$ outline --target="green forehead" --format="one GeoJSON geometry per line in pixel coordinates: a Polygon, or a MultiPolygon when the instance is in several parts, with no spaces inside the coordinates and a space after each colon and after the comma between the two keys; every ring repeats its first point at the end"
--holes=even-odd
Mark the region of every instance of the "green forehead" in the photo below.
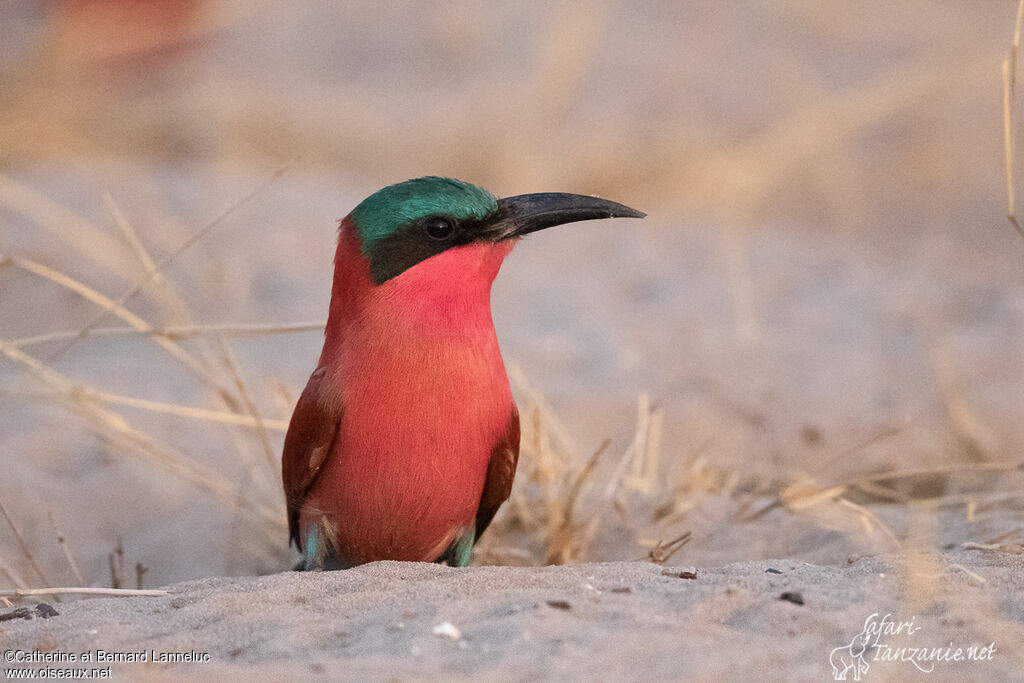
{"type": "Polygon", "coordinates": [[[385,187],[367,198],[352,211],[353,218],[364,244],[387,237],[403,227],[433,215],[448,215],[460,220],[482,219],[497,210],[497,200],[486,190],[456,179],[436,177],[423,177],[385,187]]]}

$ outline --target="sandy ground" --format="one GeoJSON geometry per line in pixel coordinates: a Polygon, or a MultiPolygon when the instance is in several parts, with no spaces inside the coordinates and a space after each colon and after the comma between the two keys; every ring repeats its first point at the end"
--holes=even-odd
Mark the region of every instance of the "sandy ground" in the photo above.
{"type": "MultiPolygon", "coordinates": [[[[90,653],[146,653],[147,661],[87,663],[121,680],[180,680],[184,677],[206,680],[744,680],[748,678],[831,681],[832,665],[870,624],[864,680],[1019,680],[1024,661],[1024,551],[1012,530],[1020,530],[1021,510],[999,506],[968,519],[959,508],[935,513],[898,506],[873,506],[872,511],[901,541],[858,530],[833,508],[797,513],[777,508],[745,523],[737,521],[730,501],[719,497],[701,501],[689,518],[696,539],[663,564],[640,561],[541,567],[480,566],[461,569],[418,563],[378,562],[341,572],[212,578],[173,584],[159,597],[19,599],[18,607],[0,610],[0,649],[19,658],[90,653]],[[963,662],[952,659],[957,648],[977,653],[963,662]],[[733,557],[762,558],[730,563],[733,557]]],[[[636,529],[610,525],[597,552],[614,553],[609,538],[622,538],[621,553],[636,529]]],[[[31,665],[60,669],[83,667],[83,662],[44,662],[31,665]]],[[[15,660],[0,668],[33,668],[15,660]]]]}
{"type": "MultiPolygon", "coordinates": [[[[57,615],[0,623],[2,649],[22,653],[143,653],[149,661],[87,664],[112,671],[113,678],[164,680],[369,680],[742,680],[750,677],[802,681],[831,680],[839,659],[861,631],[870,635],[864,680],[1018,680],[1024,663],[1024,563],[1020,556],[963,551],[924,558],[881,555],[836,566],[821,566],[786,559],[737,563],[716,567],[662,567],[648,563],[608,563],[546,568],[479,567],[456,569],[425,564],[380,562],[341,572],[210,579],[171,585],[163,597],[87,600],[54,605],[57,615]],[[923,576],[935,587],[931,602],[907,589],[908,576],[923,576]],[[153,663],[167,652],[199,658],[199,663],[153,663]],[[968,661],[955,661],[956,648],[975,652],[968,661]]],[[[43,664],[50,668],[83,667],[83,663],[43,664]]]]}
{"type": "Polygon", "coordinates": [[[1,609],[0,650],[209,652],[211,661],[193,665],[117,664],[116,677],[363,678],[830,679],[832,649],[850,644],[873,614],[913,624],[896,637],[896,647],[993,646],[992,658],[919,672],[910,662],[871,662],[865,680],[1008,680],[1021,679],[1024,407],[1024,250],[1006,219],[1000,67],[1012,34],[1013,4],[942,1],[694,4],[552,3],[399,3],[293,4],[185,1],[129,4],[143,13],[122,23],[90,14],[100,2],[0,4],[0,259],[0,324],[0,416],[0,586],[171,586],[168,597],[51,601],[56,617],[29,600],[1,609]],[[319,331],[260,336],[208,333],[175,341],[233,393],[240,378],[267,431],[168,411],[251,412],[219,401],[210,386],[142,333],[41,342],[33,337],[76,331],[95,321],[99,306],[78,284],[115,299],[147,274],[130,234],[164,268],[126,307],[155,326],[273,325],[325,318],[336,221],[381,185],[429,172],[463,177],[503,195],[537,191],[594,192],[648,211],[648,219],[569,226],[529,237],[506,263],[493,289],[494,319],[528,433],[514,493],[477,549],[476,565],[464,570],[383,563],[332,575],[291,575],[278,470],[283,427],[320,348],[319,331]],[[606,438],[611,441],[567,521],[564,506],[574,478],[606,438]],[[663,566],[642,562],[654,543],[688,532],[692,539],[663,566]],[[554,548],[596,563],[540,568],[554,548]],[[178,255],[177,248],[216,218],[216,227],[178,255]],[[181,463],[204,474],[187,482],[181,463]]]}

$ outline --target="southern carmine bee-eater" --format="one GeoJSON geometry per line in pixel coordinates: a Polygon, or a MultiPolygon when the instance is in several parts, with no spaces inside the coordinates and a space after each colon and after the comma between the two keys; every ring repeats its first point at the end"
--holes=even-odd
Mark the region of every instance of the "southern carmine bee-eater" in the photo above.
{"type": "Polygon", "coordinates": [[[568,222],[619,217],[642,218],[646,214],[615,202],[589,196],[559,193],[528,194],[498,199],[483,189],[456,179],[425,177],[388,186],[361,202],[340,224],[333,286],[322,354],[294,410],[283,450],[283,479],[291,538],[303,555],[302,569],[341,569],[376,560],[436,561],[465,567],[473,547],[511,491],[519,450],[519,421],[489,310],[491,284],[520,236],[568,222]]]}

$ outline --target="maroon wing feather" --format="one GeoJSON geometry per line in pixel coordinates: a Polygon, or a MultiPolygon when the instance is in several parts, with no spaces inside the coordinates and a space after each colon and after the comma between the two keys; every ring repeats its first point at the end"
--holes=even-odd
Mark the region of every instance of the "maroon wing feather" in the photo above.
{"type": "Polygon", "coordinates": [[[341,419],[342,411],[337,391],[332,391],[331,380],[322,368],[318,368],[311,376],[294,410],[284,444],[282,463],[282,475],[287,508],[290,539],[302,551],[302,541],[299,532],[299,516],[309,490],[329,455],[341,419]]]}
{"type": "Polygon", "coordinates": [[[489,462],[485,485],[476,517],[476,540],[479,539],[490,523],[498,509],[509,498],[518,460],[520,441],[520,423],[517,409],[513,406],[507,429],[493,449],[489,462]]]}

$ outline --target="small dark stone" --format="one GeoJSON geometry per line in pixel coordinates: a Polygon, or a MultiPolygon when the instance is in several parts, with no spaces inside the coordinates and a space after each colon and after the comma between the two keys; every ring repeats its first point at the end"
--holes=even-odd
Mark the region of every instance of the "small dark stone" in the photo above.
{"type": "Polygon", "coordinates": [[[569,602],[562,600],[550,600],[546,603],[551,607],[556,609],[565,610],[570,610],[571,606],[569,602]]]}
{"type": "Polygon", "coordinates": [[[665,569],[660,573],[664,576],[685,579],[697,579],[697,571],[680,571],[665,569]]]}
{"type": "Polygon", "coordinates": [[[58,615],[58,612],[50,605],[46,603],[37,604],[34,611],[27,607],[21,607],[0,615],[0,622],[17,619],[31,619],[35,617],[48,618],[58,615]]]}
{"type": "Polygon", "coordinates": [[[767,568],[764,573],[775,574],[781,574],[783,573],[779,570],[774,568],[767,568]]]}
{"type": "Polygon", "coordinates": [[[52,606],[46,603],[41,603],[36,606],[36,611],[40,617],[44,618],[49,618],[55,616],[59,614],[52,606]]]}
{"type": "Polygon", "coordinates": [[[16,619],[31,619],[32,615],[27,607],[21,607],[0,615],[0,622],[16,619]]]}
{"type": "Polygon", "coordinates": [[[616,587],[611,589],[611,593],[628,594],[632,593],[631,588],[627,587],[616,587]]]}
{"type": "Polygon", "coordinates": [[[243,650],[240,648],[233,648],[229,653],[230,657],[235,657],[239,656],[242,652],[243,650]]]}
{"type": "Polygon", "coordinates": [[[779,597],[780,600],[787,601],[797,605],[804,605],[804,598],[800,592],[783,592],[779,597]]]}

